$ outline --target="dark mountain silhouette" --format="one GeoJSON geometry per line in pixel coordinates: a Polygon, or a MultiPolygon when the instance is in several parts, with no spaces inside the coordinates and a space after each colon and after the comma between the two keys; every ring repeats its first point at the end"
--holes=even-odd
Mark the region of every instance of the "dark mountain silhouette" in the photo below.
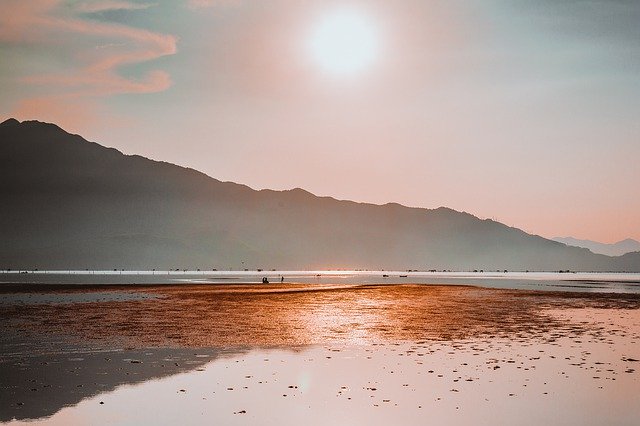
{"type": "Polygon", "coordinates": [[[570,246],[586,248],[595,253],[604,254],[610,256],[619,256],[636,251],[640,251],[640,242],[633,239],[628,238],[612,244],[602,243],[590,240],[578,239],[571,237],[556,237],[552,239],[570,246]]]}
{"type": "Polygon", "coordinates": [[[301,189],[284,191],[254,190],[246,186],[214,179],[194,170],[133,155],[129,156],[68,133],[54,125],[35,121],[20,122],[10,119],[0,125],[0,268],[78,269],[257,268],[335,268],[535,270],[640,271],[640,252],[618,257],[608,257],[532,235],[491,220],[482,220],[469,214],[442,207],[434,210],[405,207],[397,204],[375,205],[318,197],[301,189]]]}

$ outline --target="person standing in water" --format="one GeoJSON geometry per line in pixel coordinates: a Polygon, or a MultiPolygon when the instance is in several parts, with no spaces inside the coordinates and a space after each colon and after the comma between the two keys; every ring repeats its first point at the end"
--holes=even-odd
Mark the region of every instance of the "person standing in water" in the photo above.
{"type": "Polygon", "coordinates": [[[281,274],[281,283],[285,282],[284,281],[284,278],[281,274]]]}

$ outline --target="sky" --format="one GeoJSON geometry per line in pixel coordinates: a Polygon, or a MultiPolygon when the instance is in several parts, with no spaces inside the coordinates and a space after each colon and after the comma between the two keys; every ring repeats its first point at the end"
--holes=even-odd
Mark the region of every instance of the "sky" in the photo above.
{"type": "Polygon", "coordinates": [[[545,237],[567,236],[613,242],[630,237],[640,240],[640,2],[632,0],[358,0],[351,1],[313,0],[140,0],[0,0],[0,118],[54,122],[66,130],[121,151],[194,168],[218,179],[278,190],[300,187],[318,195],[381,204],[392,202],[428,209],[443,206],[499,221],[545,237]]]}

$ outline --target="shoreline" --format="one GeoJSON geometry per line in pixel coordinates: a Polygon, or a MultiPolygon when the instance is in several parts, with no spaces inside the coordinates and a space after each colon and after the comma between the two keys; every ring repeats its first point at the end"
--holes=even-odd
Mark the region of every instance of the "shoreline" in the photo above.
{"type": "Polygon", "coordinates": [[[214,286],[234,285],[241,286],[261,286],[262,277],[268,276],[270,288],[279,285],[282,276],[286,285],[311,285],[315,286],[338,285],[348,286],[399,284],[440,285],[469,285],[489,288],[579,292],[640,293],[640,274],[582,274],[536,273],[408,273],[386,271],[372,272],[344,271],[345,272],[325,271],[319,274],[299,271],[239,272],[220,271],[214,272],[186,273],[180,272],[175,275],[129,274],[102,273],[95,275],[83,271],[77,274],[53,274],[42,272],[35,274],[0,273],[0,293],[5,288],[22,286],[26,287],[43,288],[38,286],[55,285],[60,289],[69,286],[77,286],[86,287],[90,285],[103,286],[127,286],[136,287],[148,285],[155,286],[191,285],[200,284],[214,286]]]}

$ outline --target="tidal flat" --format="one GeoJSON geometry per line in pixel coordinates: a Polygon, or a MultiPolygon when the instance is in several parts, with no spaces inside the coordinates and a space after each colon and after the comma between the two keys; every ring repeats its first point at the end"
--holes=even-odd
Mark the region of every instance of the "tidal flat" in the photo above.
{"type": "Polygon", "coordinates": [[[640,294],[537,291],[498,289],[469,286],[410,284],[290,284],[256,285],[108,285],[1,285],[0,421],[14,424],[39,422],[45,424],[514,424],[636,424],[640,416],[640,294]]]}

